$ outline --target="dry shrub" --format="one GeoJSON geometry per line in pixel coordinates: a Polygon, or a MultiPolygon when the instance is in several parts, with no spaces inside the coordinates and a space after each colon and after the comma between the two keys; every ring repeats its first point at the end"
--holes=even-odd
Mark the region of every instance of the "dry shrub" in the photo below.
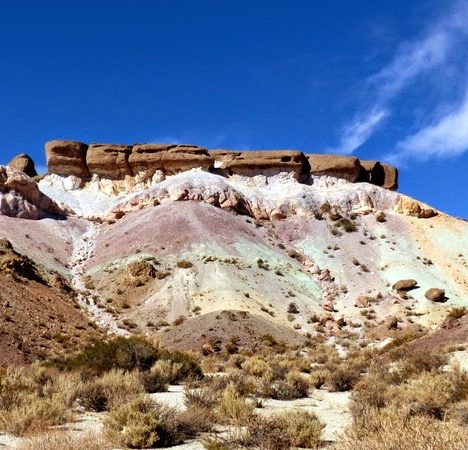
{"type": "Polygon", "coordinates": [[[108,441],[99,434],[92,433],[80,436],[69,432],[55,432],[43,434],[39,436],[25,439],[17,448],[19,450],[61,450],[65,449],[70,450],[110,450],[115,447],[108,441]]]}
{"type": "Polygon", "coordinates": [[[252,417],[254,408],[254,405],[247,402],[245,398],[240,395],[234,384],[229,384],[222,393],[217,405],[215,412],[220,422],[230,425],[237,426],[242,426],[248,423],[252,417]]]}
{"type": "Polygon", "coordinates": [[[280,400],[292,400],[300,398],[304,398],[308,396],[309,386],[310,388],[309,380],[303,375],[295,371],[291,371],[287,376],[285,380],[276,380],[272,381],[268,379],[263,379],[261,384],[258,390],[258,394],[264,397],[280,400]]]}
{"type": "Polygon", "coordinates": [[[236,448],[235,444],[250,448],[258,448],[264,450],[281,450],[289,448],[302,447],[315,449],[320,446],[322,438],[322,431],[324,426],[318,419],[315,414],[303,411],[289,411],[287,412],[263,417],[259,416],[255,416],[248,425],[245,434],[234,438],[230,445],[223,448],[236,448]]]}
{"type": "Polygon", "coordinates": [[[213,410],[219,399],[220,393],[212,389],[210,385],[205,385],[199,388],[189,388],[185,390],[185,405],[188,409],[195,408],[203,408],[213,410]]]}
{"type": "Polygon", "coordinates": [[[328,387],[331,392],[342,392],[347,391],[352,389],[355,384],[359,381],[360,377],[360,371],[348,365],[343,364],[333,369],[329,369],[329,374],[327,382],[328,387]]]}
{"type": "Polygon", "coordinates": [[[0,371],[0,431],[20,436],[29,433],[41,432],[51,426],[64,423],[71,418],[70,407],[74,400],[80,383],[78,376],[62,376],[41,368],[37,364],[29,367],[9,367],[0,371]]]}
{"type": "Polygon", "coordinates": [[[468,448],[468,429],[461,427],[454,423],[441,421],[425,416],[413,416],[399,405],[379,410],[371,407],[366,415],[367,419],[356,424],[349,428],[331,450],[412,450],[419,449],[430,450],[434,449],[457,450],[468,448]]]}
{"type": "Polygon", "coordinates": [[[268,363],[256,355],[252,357],[247,359],[241,364],[241,368],[246,372],[251,375],[259,377],[265,376],[271,373],[271,369],[268,363]]]}
{"type": "Polygon", "coordinates": [[[327,370],[323,369],[316,369],[318,370],[313,370],[310,374],[309,382],[311,386],[315,387],[317,389],[321,388],[325,383],[327,380],[329,376],[329,372],[327,370]]]}
{"type": "Polygon", "coordinates": [[[32,395],[23,397],[20,403],[7,410],[0,411],[0,430],[17,436],[41,432],[52,426],[62,424],[71,419],[71,413],[67,406],[58,395],[51,398],[43,398],[32,395]]]}
{"type": "Polygon", "coordinates": [[[130,448],[145,448],[174,446],[183,443],[186,439],[193,438],[199,431],[207,429],[207,421],[206,416],[194,413],[182,413],[174,408],[167,407],[142,397],[138,397],[111,410],[109,416],[104,423],[104,430],[107,436],[114,440],[120,445],[130,448]]]}
{"type": "Polygon", "coordinates": [[[83,406],[86,410],[99,412],[108,410],[112,407],[127,402],[130,398],[140,395],[144,390],[141,381],[137,372],[130,373],[115,369],[97,378],[93,378],[84,384],[80,393],[80,400],[83,406]]]}

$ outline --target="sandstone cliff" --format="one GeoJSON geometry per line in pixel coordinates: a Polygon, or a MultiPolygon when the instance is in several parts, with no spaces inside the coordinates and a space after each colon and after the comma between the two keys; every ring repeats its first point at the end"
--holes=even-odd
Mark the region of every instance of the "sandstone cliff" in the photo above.
{"type": "Polygon", "coordinates": [[[159,180],[167,175],[171,175],[197,168],[226,176],[238,175],[252,177],[257,175],[272,176],[285,172],[293,174],[300,183],[309,183],[312,176],[327,176],[344,179],[351,182],[366,182],[394,190],[397,188],[398,173],[396,169],[385,164],[369,161],[360,162],[357,158],[349,156],[318,154],[308,154],[295,150],[265,150],[261,151],[211,150],[194,145],[148,144],[121,145],[111,144],[93,144],[89,145],[73,141],[61,141],[57,140],[46,143],[47,164],[50,173],[65,176],[73,175],[83,179],[95,176],[105,179],[115,180],[136,179],[132,184],[138,184],[159,174],[159,180]]]}

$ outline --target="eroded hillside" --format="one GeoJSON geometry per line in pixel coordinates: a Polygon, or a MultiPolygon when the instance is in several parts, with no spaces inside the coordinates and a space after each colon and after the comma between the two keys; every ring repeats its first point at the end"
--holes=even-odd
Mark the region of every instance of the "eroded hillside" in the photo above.
{"type": "MultiPolygon", "coordinates": [[[[34,180],[14,168],[5,168],[0,198],[0,234],[11,242],[14,248],[48,270],[61,275],[69,288],[68,298],[74,311],[112,334],[157,333],[163,341],[180,348],[215,349],[235,336],[246,346],[266,335],[296,343],[307,334],[325,333],[330,336],[340,329],[359,334],[364,341],[368,330],[393,317],[399,327],[436,327],[442,323],[449,308],[466,304],[468,296],[468,224],[394,191],[397,184],[397,170],[376,162],[360,162],[356,158],[310,155],[292,151],[258,152],[209,151],[195,146],[125,146],[93,145],[55,141],[46,146],[50,173],[34,180]]],[[[27,306],[29,316],[38,318],[45,309],[35,302],[27,306]]]]}

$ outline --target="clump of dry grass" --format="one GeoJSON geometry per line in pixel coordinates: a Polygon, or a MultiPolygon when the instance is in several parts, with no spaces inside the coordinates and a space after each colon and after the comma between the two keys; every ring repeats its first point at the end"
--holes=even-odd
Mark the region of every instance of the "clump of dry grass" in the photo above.
{"type": "Polygon", "coordinates": [[[79,397],[80,402],[86,410],[99,412],[108,410],[113,406],[121,404],[138,395],[144,393],[144,387],[137,372],[125,372],[119,369],[115,369],[104,374],[100,377],[93,378],[83,384],[79,397]]]}
{"type": "Polygon", "coordinates": [[[17,448],[19,450],[61,450],[65,449],[70,450],[111,450],[115,446],[101,435],[96,433],[91,433],[80,436],[78,436],[69,432],[56,432],[45,433],[38,436],[25,439],[17,448]]]}
{"type": "Polygon", "coordinates": [[[70,407],[75,399],[79,386],[79,378],[75,376],[65,376],[51,372],[36,365],[28,367],[9,367],[0,371],[0,431],[7,432],[18,436],[42,431],[51,426],[64,423],[72,417],[70,407]]]}
{"type": "Polygon", "coordinates": [[[167,407],[140,396],[126,403],[111,409],[109,416],[104,423],[104,429],[105,435],[118,444],[130,448],[142,448],[167,447],[181,444],[186,440],[194,437],[201,432],[210,431],[212,418],[207,411],[193,409],[183,413],[173,408],[167,407]]]}
{"type": "Polygon", "coordinates": [[[302,411],[290,411],[269,416],[253,416],[247,424],[243,433],[232,433],[228,436],[218,437],[213,436],[203,438],[204,447],[210,450],[224,450],[236,448],[256,448],[264,450],[281,450],[298,447],[305,448],[316,449],[320,447],[322,442],[322,433],[324,426],[313,413],[302,411]]]}
{"type": "Polygon", "coordinates": [[[240,395],[234,384],[230,383],[222,393],[215,410],[215,413],[221,422],[230,425],[237,426],[241,426],[247,423],[252,417],[254,409],[254,405],[247,402],[245,398],[240,395]]]}
{"type": "Polygon", "coordinates": [[[430,449],[458,450],[468,448],[468,429],[453,422],[441,421],[425,416],[412,415],[398,404],[389,408],[379,409],[371,408],[366,415],[366,419],[352,425],[332,448],[332,450],[354,450],[358,448],[362,450],[390,450],[397,449],[401,450],[430,449]]]}

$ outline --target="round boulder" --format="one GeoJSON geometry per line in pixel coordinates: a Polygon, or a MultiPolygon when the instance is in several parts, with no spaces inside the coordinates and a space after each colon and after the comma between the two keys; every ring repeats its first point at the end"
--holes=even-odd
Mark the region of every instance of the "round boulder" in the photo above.
{"type": "Polygon", "coordinates": [[[445,292],[443,289],[435,288],[431,288],[426,291],[425,296],[428,300],[435,302],[444,302],[446,298],[445,296],[445,292]]]}

